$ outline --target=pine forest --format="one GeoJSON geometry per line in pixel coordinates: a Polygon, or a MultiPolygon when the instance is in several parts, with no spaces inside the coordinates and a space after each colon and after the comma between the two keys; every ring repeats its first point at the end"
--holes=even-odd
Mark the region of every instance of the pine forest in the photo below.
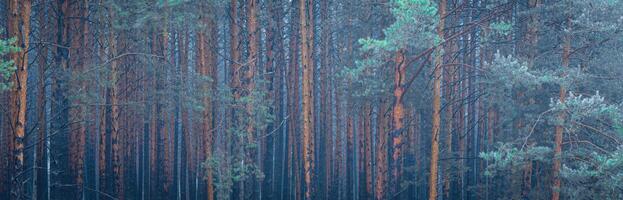
{"type": "Polygon", "coordinates": [[[623,200],[623,0],[0,0],[0,200],[374,200],[623,200]]]}

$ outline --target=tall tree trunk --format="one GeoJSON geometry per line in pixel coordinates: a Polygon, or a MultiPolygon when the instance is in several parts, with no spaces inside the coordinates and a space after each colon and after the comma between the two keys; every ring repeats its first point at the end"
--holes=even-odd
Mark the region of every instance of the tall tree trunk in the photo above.
{"type": "MultiPolygon", "coordinates": [[[[34,162],[35,172],[33,175],[33,193],[32,199],[44,199],[46,183],[45,174],[46,176],[46,166],[44,166],[46,133],[47,129],[46,128],[47,123],[46,114],[46,74],[49,49],[48,47],[42,46],[38,52],[38,63],[37,100],[37,105],[36,109],[37,113],[37,133],[36,156],[34,162]]],[[[50,22],[47,8],[43,8],[39,13],[40,27],[40,38],[44,38],[47,40],[51,40],[49,36],[51,34],[49,22],[50,22]]],[[[40,3],[46,4],[48,0],[44,0],[40,3]]]]}
{"type": "MultiPolygon", "coordinates": [[[[233,95],[233,100],[234,104],[238,104],[242,94],[242,90],[241,73],[242,67],[240,63],[241,59],[240,48],[242,44],[240,40],[240,27],[241,25],[239,21],[238,10],[238,1],[234,0],[230,0],[230,9],[229,13],[230,17],[230,25],[229,29],[230,37],[230,58],[231,78],[230,87],[232,91],[233,95]]],[[[231,123],[233,126],[237,125],[241,122],[238,116],[236,109],[231,109],[231,115],[232,119],[231,123]]],[[[234,183],[239,187],[240,194],[244,194],[243,190],[244,186],[244,181],[238,181],[234,183]]],[[[242,141],[235,140],[237,141],[231,141],[236,145],[241,145],[242,141]]],[[[234,150],[232,149],[229,156],[234,156],[234,150]]],[[[240,195],[241,200],[245,195],[240,195]]]]}
{"type": "MultiPolygon", "coordinates": [[[[110,63],[110,74],[111,86],[109,90],[109,95],[111,111],[110,110],[111,121],[111,126],[110,134],[112,150],[111,152],[112,156],[113,183],[115,184],[114,193],[118,199],[124,199],[124,189],[122,159],[123,154],[122,151],[122,140],[120,131],[119,116],[120,116],[119,109],[119,102],[118,97],[119,91],[118,87],[119,81],[118,66],[118,62],[115,58],[117,55],[117,46],[118,44],[114,29],[111,28],[109,35],[109,45],[111,57],[112,59],[110,63]]],[[[109,10],[110,18],[114,20],[116,15],[115,11],[109,10]]]]}
{"type": "MultiPolygon", "coordinates": [[[[156,198],[161,188],[157,188],[158,184],[158,180],[159,175],[157,172],[157,156],[158,136],[158,117],[157,110],[159,98],[155,96],[157,87],[158,77],[157,72],[158,68],[156,64],[154,71],[150,75],[148,83],[149,97],[150,103],[148,106],[149,120],[148,149],[147,151],[149,171],[148,174],[147,179],[149,198],[156,198]]],[[[158,55],[162,55],[159,49],[159,34],[157,29],[152,29],[150,35],[151,33],[151,50],[152,54],[158,55]]],[[[158,62],[155,59],[154,62],[158,62]]]]}
{"type": "Polygon", "coordinates": [[[10,59],[12,60],[17,70],[10,76],[10,81],[13,85],[9,92],[9,115],[8,119],[10,130],[12,130],[12,150],[13,168],[9,174],[11,174],[11,194],[14,199],[21,199],[25,197],[24,178],[24,153],[25,132],[26,122],[27,83],[28,69],[28,56],[30,28],[31,0],[8,0],[8,36],[13,37],[17,39],[16,45],[20,48],[20,51],[9,54],[10,59]]]}
{"type": "MultiPolygon", "coordinates": [[[[429,178],[429,200],[435,200],[437,197],[438,165],[439,153],[439,136],[441,125],[440,119],[441,109],[440,101],[441,89],[441,81],[443,62],[442,47],[440,46],[435,49],[433,80],[433,110],[432,125],[431,148],[430,173],[429,178]]],[[[443,41],[444,36],[445,16],[446,0],[441,0],[439,4],[439,12],[440,20],[437,29],[437,34],[441,41],[443,41]]]]}
{"type": "Polygon", "coordinates": [[[300,0],[299,3],[300,31],[301,39],[301,65],[303,70],[302,77],[302,91],[303,95],[302,108],[303,129],[302,133],[303,139],[303,159],[304,163],[305,191],[305,199],[311,199],[313,190],[314,183],[312,179],[314,170],[314,130],[313,91],[313,85],[314,63],[313,54],[314,46],[313,44],[314,40],[313,9],[314,5],[313,0],[300,0]]]}
{"type": "MultiPolygon", "coordinates": [[[[178,153],[178,178],[177,182],[178,186],[178,199],[182,199],[182,194],[186,195],[183,199],[189,199],[189,193],[190,193],[188,185],[189,177],[188,170],[190,167],[190,148],[190,132],[191,130],[189,126],[189,108],[180,100],[178,104],[180,110],[181,120],[181,130],[179,138],[179,145],[177,149],[178,153]]],[[[180,42],[178,43],[179,47],[180,61],[180,80],[179,84],[180,91],[178,95],[180,99],[189,94],[188,92],[189,66],[189,61],[188,57],[189,51],[190,39],[188,29],[184,28],[181,32],[180,42]]]]}
{"type": "MultiPolygon", "coordinates": [[[[300,198],[300,181],[298,181],[299,173],[298,144],[298,133],[300,129],[298,125],[299,123],[300,106],[299,83],[299,56],[300,49],[298,45],[300,38],[300,34],[288,34],[290,37],[289,49],[288,80],[288,94],[287,98],[288,100],[288,113],[289,119],[287,141],[288,151],[288,168],[287,190],[288,195],[283,197],[286,199],[290,199],[294,197],[300,198]]],[[[292,32],[296,33],[300,27],[297,22],[298,16],[296,9],[291,9],[289,24],[292,32]]],[[[299,0],[293,0],[290,7],[295,8],[299,0]]]]}
{"type": "MultiPolygon", "coordinates": [[[[454,128],[455,116],[454,109],[455,105],[454,100],[457,88],[455,82],[458,78],[456,76],[458,71],[456,66],[446,66],[442,68],[445,71],[444,76],[445,81],[444,86],[445,90],[443,95],[446,102],[446,110],[445,114],[446,122],[445,126],[446,130],[446,136],[445,141],[446,153],[445,155],[449,158],[454,157],[453,148],[453,141],[454,137],[453,135],[455,127],[454,128]]],[[[451,177],[451,174],[455,168],[453,162],[447,161],[445,165],[443,176],[444,180],[443,179],[444,197],[446,199],[451,199],[452,188],[451,187],[453,181],[451,177]]],[[[457,51],[457,47],[453,41],[450,48],[446,48],[445,51],[448,53],[457,51]]],[[[445,55],[447,62],[452,62],[449,53],[445,55]]]]}
{"type": "MultiPolygon", "coordinates": [[[[447,134],[445,139],[446,155],[449,158],[453,156],[452,150],[453,130],[453,119],[454,111],[453,107],[454,107],[452,96],[453,92],[452,93],[453,88],[452,86],[454,79],[453,80],[455,68],[450,67],[446,67],[446,72],[444,79],[446,79],[446,92],[444,95],[447,104],[446,111],[446,117],[445,115],[446,123],[445,125],[447,134]]],[[[443,177],[444,189],[444,199],[450,199],[451,185],[450,173],[452,172],[452,163],[448,162],[448,163],[444,169],[443,177]]]]}
{"type": "MultiPolygon", "coordinates": [[[[398,185],[399,179],[399,160],[401,156],[402,136],[402,132],[404,128],[404,124],[405,110],[403,102],[403,96],[405,92],[405,84],[407,80],[406,73],[407,61],[405,57],[405,49],[400,49],[395,53],[394,62],[394,92],[393,90],[394,100],[391,116],[392,120],[392,128],[389,133],[391,140],[391,155],[389,164],[389,168],[391,173],[390,184],[394,185],[398,185]]],[[[400,190],[395,187],[390,187],[389,194],[395,194],[400,190]]]]}
{"type": "MultiPolygon", "coordinates": [[[[270,133],[275,132],[279,132],[280,128],[279,126],[282,119],[279,113],[280,104],[278,91],[274,90],[279,86],[275,84],[280,77],[280,73],[278,68],[275,68],[274,62],[275,38],[275,20],[275,9],[273,3],[272,1],[266,2],[267,9],[266,11],[267,25],[265,29],[266,35],[264,40],[265,50],[265,59],[263,73],[266,81],[265,88],[267,92],[265,100],[272,101],[272,105],[268,107],[268,114],[275,116],[274,121],[267,124],[266,130],[270,133]]],[[[262,168],[265,176],[258,184],[260,191],[260,198],[274,198],[275,176],[276,157],[278,144],[277,141],[278,134],[271,134],[266,136],[266,140],[260,139],[262,137],[258,137],[261,148],[260,149],[258,160],[263,164],[257,166],[262,168]],[[264,155],[260,155],[263,148],[264,150],[264,155]],[[265,186],[266,192],[262,191],[265,186]]]]}
{"type": "MultiPolygon", "coordinates": [[[[74,176],[78,194],[78,198],[83,195],[83,182],[85,150],[86,138],[86,123],[83,122],[85,117],[84,115],[85,107],[80,98],[77,98],[72,101],[72,105],[70,115],[71,115],[70,119],[77,122],[71,124],[71,143],[70,147],[71,163],[71,168],[74,176]]],[[[88,1],[82,0],[84,1],[75,2],[71,9],[76,10],[78,15],[84,19],[80,20],[72,20],[71,25],[73,29],[71,39],[71,44],[70,55],[75,55],[70,58],[69,64],[73,75],[78,77],[84,70],[85,60],[88,56],[86,48],[82,48],[87,46],[89,37],[88,30],[88,23],[86,22],[88,19],[88,1]]],[[[78,81],[76,88],[72,89],[74,91],[86,91],[86,83],[83,81],[78,81]]]]}
{"type": "MultiPolygon", "coordinates": [[[[197,40],[197,70],[199,74],[210,78],[211,83],[205,83],[202,87],[202,93],[215,94],[216,84],[216,74],[215,76],[216,58],[215,51],[209,49],[217,45],[216,42],[217,32],[215,19],[216,15],[200,15],[200,23],[204,24],[206,28],[198,33],[197,40]],[[209,47],[204,47],[207,43],[209,47]]],[[[205,158],[206,161],[212,159],[212,153],[214,137],[213,114],[213,104],[212,95],[207,95],[203,97],[203,102],[204,110],[202,114],[202,136],[205,158]]],[[[207,199],[211,200],[214,199],[214,189],[212,168],[209,165],[206,171],[206,183],[207,199]]],[[[209,5],[202,4],[205,8],[209,5]]]]}
{"type": "MultiPolygon", "coordinates": [[[[555,127],[554,151],[553,166],[552,175],[553,179],[552,188],[552,200],[559,200],[560,196],[561,182],[560,177],[562,150],[562,144],[564,127],[561,123],[555,127]]],[[[568,69],[571,50],[571,38],[570,33],[562,33],[565,34],[563,38],[562,61],[562,67],[568,69]]],[[[566,96],[566,88],[561,84],[559,94],[559,102],[565,102],[566,96]]],[[[562,113],[559,113],[558,118],[560,123],[564,122],[566,116],[562,113]]],[[[570,29],[572,25],[571,19],[569,16],[566,21],[566,26],[570,29]]],[[[563,73],[563,77],[565,76],[563,73]]]]}
{"type": "Polygon", "coordinates": [[[231,21],[230,22],[230,45],[231,67],[232,79],[230,85],[233,91],[234,96],[234,100],[240,99],[240,89],[241,85],[240,74],[241,68],[240,63],[240,53],[239,49],[241,44],[239,37],[240,32],[239,28],[238,9],[237,0],[231,0],[230,9],[230,13],[229,13],[231,21]]]}
{"type": "MultiPolygon", "coordinates": [[[[354,131],[353,116],[349,115],[346,118],[346,152],[345,150],[346,158],[346,166],[345,170],[346,176],[346,185],[345,189],[347,199],[355,199],[357,194],[355,193],[354,186],[356,182],[355,173],[356,175],[356,156],[355,158],[356,151],[354,131]]],[[[348,106],[345,106],[345,109],[348,109],[348,106]]]]}
{"type": "Polygon", "coordinates": [[[387,118],[385,113],[387,108],[385,106],[385,102],[382,100],[380,104],[377,118],[378,120],[377,148],[376,149],[377,156],[376,157],[376,182],[375,195],[377,200],[386,199],[387,172],[388,172],[387,167],[388,162],[387,159],[387,140],[386,129],[387,123],[386,118],[387,118]]]}
{"type": "MultiPolygon", "coordinates": [[[[246,152],[246,157],[247,163],[251,168],[261,170],[261,161],[258,152],[260,151],[262,140],[256,141],[255,132],[256,132],[254,107],[259,105],[255,105],[256,101],[254,100],[255,80],[254,81],[257,65],[260,59],[259,50],[259,35],[258,22],[259,0],[247,0],[247,23],[249,50],[248,63],[244,72],[244,95],[248,98],[248,102],[245,105],[247,122],[246,123],[247,144],[254,144],[253,147],[246,152]]],[[[250,174],[250,179],[245,181],[247,185],[249,196],[244,198],[257,199],[261,188],[260,182],[254,172],[250,174]]]]}
{"type": "Polygon", "coordinates": [[[323,146],[320,148],[323,152],[322,158],[324,158],[323,162],[324,170],[320,173],[324,176],[322,181],[323,185],[322,190],[322,198],[330,198],[329,193],[331,185],[331,163],[333,162],[332,155],[333,146],[332,141],[332,125],[330,103],[329,77],[328,76],[331,59],[330,52],[331,28],[329,15],[329,6],[330,0],[320,1],[320,14],[322,22],[321,26],[322,32],[321,56],[320,81],[320,97],[321,101],[320,106],[321,112],[320,123],[323,142],[323,146]]]}
{"type": "Polygon", "coordinates": [[[372,173],[373,175],[373,170],[372,165],[373,161],[372,152],[372,136],[371,121],[372,109],[371,105],[364,105],[363,114],[363,129],[365,154],[365,161],[364,163],[366,188],[365,193],[364,199],[372,199],[374,195],[373,182],[372,173]]]}

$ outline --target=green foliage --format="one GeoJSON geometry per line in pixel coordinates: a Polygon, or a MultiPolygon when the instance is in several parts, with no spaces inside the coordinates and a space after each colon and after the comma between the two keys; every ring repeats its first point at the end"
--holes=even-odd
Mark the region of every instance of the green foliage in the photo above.
{"type": "Polygon", "coordinates": [[[385,90],[387,82],[385,82],[377,77],[382,77],[383,73],[384,67],[376,67],[384,65],[377,59],[363,59],[355,62],[355,66],[349,67],[344,67],[337,75],[340,79],[344,81],[346,86],[353,90],[357,92],[350,93],[351,96],[360,98],[371,97],[382,94],[385,90]]]}
{"type": "Polygon", "coordinates": [[[585,97],[582,95],[577,95],[570,91],[567,98],[563,103],[559,100],[553,101],[550,103],[550,107],[557,112],[564,112],[569,115],[565,118],[569,121],[583,121],[595,119],[612,118],[616,119],[620,119],[620,111],[617,105],[610,105],[605,103],[605,98],[601,96],[597,90],[595,95],[589,97],[585,97]]]}
{"type": "Polygon", "coordinates": [[[623,199],[623,171],[623,148],[619,148],[613,152],[605,154],[593,153],[591,155],[581,162],[572,167],[568,165],[564,165],[561,171],[561,177],[565,179],[566,182],[563,188],[564,193],[577,199],[623,199]]]}
{"type": "Polygon", "coordinates": [[[394,23],[384,30],[386,38],[382,40],[377,40],[368,38],[358,40],[362,46],[362,50],[366,51],[369,50],[377,51],[381,50],[388,51],[395,51],[399,49],[411,47],[428,47],[440,42],[435,31],[438,22],[437,5],[428,0],[394,0],[391,12],[395,19],[394,23]]]}
{"type": "Polygon", "coordinates": [[[498,86],[492,88],[500,88],[499,86],[503,86],[504,89],[509,90],[519,87],[529,88],[533,88],[538,85],[543,83],[548,78],[540,74],[539,76],[537,72],[528,69],[527,65],[510,55],[507,56],[501,55],[499,51],[494,55],[494,60],[490,63],[485,63],[489,70],[486,72],[488,73],[486,81],[490,84],[498,86]]]}
{"type": "Polygon", "coordinates": [[[517,93],[522,93],[529,95],[536,92],[544,84],[557,82],[558,78],[551,72],[539,71],[528,68],[526,63],[519,60],[511,55],[505,56],[498,51],[490,63],[486,62],[484,65],[487,70],[483,71],[485,77],[479,81],[485,85],[486,92],[492,102],[491,106],[497,107],[500,112],[507,116],[518,115],[522,115],[525,113],[524,109],[529,109],[521,103],[528,100],[517,98],[517,93]]]}
{"type": "Polygon", "coordinates": [[[494,22],[489,25],[489,28],[495,33],[507,36],[511,33],[512,29],[512,23],[506,22],[507,21],[502,21],[500,22],[494,22]]]}
{"type": "Polygon", "coordinates": [[[230,193],[231,195],[234,178],[234,170],[227,167],[222,167],[230,162],[226,156],[228,154],[222,153],[214,153],[212,157],[204,162],[202,165],[206,172],[206,173],[211,172],[214,176],[214,183],[217,195],[217,199],[229,199],[230,193]]]}
{"type": "Polygon", "coordinates": [[[619,0],[593,0],[589,1],[577,0],[572,0],[571,5],[577,13],[574,13],[576,16],[573,21],[579,31],[577,32],[600,32],[613,33],[622,29],[621,23],[623,19],[619,17],[623,15],[623,1],[619,0]]]}
{"type": "MultiPolygon", "coordinates": [[[[4,61],[6,60],[0,60],[0,92],[6,90],[8,90],[11,86],[12,85],[9,81],[10,78],[16,69],[12,60],[4,61]]],[[[10,53],[17,52],[21,49],[20,48],[14,45],[16,41],[16,39],[14,38],[4,39],[0,39],[0,58],[1,58],[10,53]]]]}
{"type": "Polygon", "coordinates": [[[383,30],[385,38],[381,39],[363,38],[358,40],[362,54],[361,59],[355,62],[355,66],[349,66],[342,68],[338,75],[353,92],[351,94],[356,97],[371,97],[382,94],[388,87],[391,82],[384,79],[387,74],[387,61],[391,59],[395,52],[401,49],[415,49],[428,48],[440,43],[440,41],[435,31],[439,18],[437,11],[437,5],[429,0],[393,0],[392,3],[391,13],[395,20],[393,24],[383,30]]]}
{"type": "Polygon", "coordinates": [[[487,176],[494,176],[501,173],[505,173],[511,171],[515,171],[520,169],[528,162],[537,161],[545,163],[551,161],[551,154],[552,150],[548,147],[534,146],[528,146],[524,148],[519,148],[515,147],[512,143],[503,143],[499,145],[496,151],[484,152],[480,153],[479,157],[489,162],[489,164],[486,169],[485,174],[487,176]]]}
{"type": "Polygon", "coordinates": [[[564,122],[556,115],[550,116],[549,124],[556,125],[561,125],[565,127],[566,132],[571,133],[576,133],[581,131],[585,131],[586,127],[590,129],[589,132],[593,132],[597,131],[601,134],[609,134],[618,137],[623,136],[619,133],[621,120],[623,115],[623,111],[616,105],[607,104],[604,97],[601,96],[597,91],[595,95],[587,97],[581,95],[577,95],[570,91],[567,98],[563,103],[559,100],[552,100],[550,106],[553,113],[564,113],[565,115],[564,122]],[[613,125],[603,126],[595,122],[606,122],[613,125]]]}
{"type": "MultiPolygon", "coordinates": [[[[622,138],[620,125],[623,113],[619,106],[607,103],[604,97],[597,92],[592,96],[577,95],[570,91],[565,101],[551,100],[550,109],[546,112],[548,116],[548,127],[555,125],[564,126],[566,141],[573,144],[573,148],[564,149],[562,159],[564,164],[561,173],[563,184],[562,191],[564,195],[571,196],[575,199],[621,199],[623,179],[623,151],[619,145],[622,138]],[[564,119],[559,117],[564,114],[564,119]]],[[[522,168],[527,162],[539,162],[548,166],[553,157],[550,147],[534,146],[527,144],[528,137],[520,139],[521,143],[504,143],[493,151],[483,153],[479,156],[489,162],[485,175],[490,176],[502,175],[520,185],[522,168]],[[521,148],[516,147],[521,144],[521,148]]],[[[547,143],[540,143],[537,145],[547,145],[547,143]]]]}

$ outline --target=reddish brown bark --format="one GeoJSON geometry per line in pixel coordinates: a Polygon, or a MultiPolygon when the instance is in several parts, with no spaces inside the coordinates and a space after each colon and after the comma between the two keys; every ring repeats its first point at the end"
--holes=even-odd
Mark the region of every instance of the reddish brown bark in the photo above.
{"type": "Polygon", "coordinates": [[[240,77],[241,68],[240,61],[240,53],[239,49],[241,44],[239,37],[240,32],[239,28],[238,9],[237,0],[231,0],[230,11],[229,16],[230,14],[230,45],[231,67],[231,81],[230,86],[233,91],[234,96],[234,100],[238,100],[240,97],[241,82],[240,77]]]}
{"type": "MultiPolygon", "coordinates": [[[[151,95],[150,99],[149,112],[149,143],[148,147],[149,163],[149,173],[148,177],[149,193],[151,197],[157,194],[160,189],[156,187],[158,182],[157,178],[159,177],[157,170],[157,156],[158,137],[157,133],[158,125],[158,114],[157,116],[158,99],[153,97],[156,92],[155,90],[157,87],[157,77],[150,77],[148,84],[151,95]]],[[[151,37],[152,39],[151,44],[151,48],[152,53],[158,55],[162,55],[159,49],[159,41],[158,43],[159,33],[155,30],[151,30],[151,37]]]]}
{"type": "MultiPolygon", "coordinates": [[[[405,59],[405,50],[402,49],[397,51],[394,60],[394,89],[393,93],[394,97],[394,102],[391,115],[392,123],[390,135],[391,141],[391,151],[392,153],[389,164],[391,173],[390,184],[395,185],[399,185],[400,174],[400,163],[402,143],[402,133],[404,129],[405,108],[403,102],[403,96],[405,92],[405,85],[407,80],[406,73],[407,62],[405,59]]],[[[396,193],[399,191],[399,187],[390,187],[390,193],[396,193]]]]}
{"type": "MultiPolygon", "coordinates": [[[[122,157],[123,154],[122,147],[123,142],[121,137],[119,120],[120,114],[119,107],[119,90],[118,86],[119,82],[119,65],[117,59],[112,59],[110,63],[110,74],[111,86],[109,90],[110,108],[111,126],[110,134],[112,150],[111,152],[112,156],[112,166],[115,188],[115,193],[118,199],[124,199],[124,195],[122,157]]],[[[109,46],[111,57],[114,58],[117,54],[117,46],[118,44],[116,36],[111,29],[108,40],[109,40],[109,46]]],[[[115,19],[116,14],[113,10],[109,10],[110,19],[115,19]]]]}
{"type": "MultiPolygon", "coordinates": [[[[205,93],[210,93],[215,94],[216,82],[214,73],[216,65],[216,56],[214,51],[209,50],[205,45],[216,46],[216,36],[217,38],[216,25],[214,19],[215,15],[204,16],[206,15],[201,15],[199,20],[206,28],[198,33],[197,40],[197,70],[200,75],[210,77],[212,82],[202,85],[202,91],[205,93]]],[[[214,127],[213,122],[213,102],[211,96],[204,96],[202,100],[203,102],[204,110],[202,114],[202,119],[201,126],[203,146],[204,148],[205,160],[209,160],[212,159],[212,153],[214,137],[213,132],[214,127]]],[[[208,167],[206,171],[206,185],[207,197],[209,200],[214,199],[214,189],[212,168],[208,167]]]]}
{"type": "Polygon", "coordinates": [[[353,189],[356,181],[354,176],[356,172],[354,156],[356,150],[355,148],[354,125],[355,127],[353,117],[349,115],[346,120],[346,166],[345,171],[347,179],[346,182],[347,198],[354,198],[355,194],[353,189]]]}
{"type": "MultiPolygon", "coordinates": [[[[254,101],[255,79],[254,81],[258,61],[261,55],[259,55],[259,40],[258,17],[258,13],[259,9],[258,0],[247,0],[247,15],[248,19],[247,22],[249,49],[248,63],[244,71],[244,94],[250,101],[245,104],[246,116],[246,131],[248,144],[255,144],[256,147],[249,149],[246,153],[246,159],[250,167],[261,169],[261,157],[258,157],[257,152],[259,151],[258,147],[261,147],[255,136],[256,129],[255,124],[255,109],[254,101]]],[[[249,189],[248,193],[252,195],[246,198],[257,198],[259,190],[261,187],[261,183],[253,173],[248,181],[246,181],[249,189]]]]}
{"type": "MultiPolygon", "coordinates": [[[[429,178],[429,200],[435,200],[437,197],[438,166],[439,152],[439,136],[441,125],[441,121],[440,117],[441,113],[441,104],[440,100],[441,90],[441,80],[443,63],[442,48],[440,47],[436,49],[434,61],[433,84],[433,108],[432,125],[431,148],[430,173],[429,178]]],[[[438,25],[437,30],[438,37],[443,41],[444,35],[444,18],[441,18],[438,25]]],[[[445,16],[446,0],[441,0],[439,4],[439,16],[445,16]]]]}
{"type": "Polygon", "coordinates": [[[319,117],[324,145],[324,156],[324,175],[323,179],[324,185],[322,198],[329,198],[329,193],[330,191],[332,178],[331,173],[331,163],[333,162],[332,141],[332,125],[330,105],[331,103],[330,97],[329,80],[328,74],[331,61],[331,57],[329,53],[330,49],[330,42],[331,38],[330,36],[331,28],[329,20],[329,1],[320,1],[320,13],[322,20],[321,28],[322,28],[321,60],[320,77],[320,101],[321,116],[319,117]]]}
{"type": "MultiPolygon", "coordinates": [[[[71,163],[70,167],[74,173],[78,193],[82,191],[83,183],[83,169],[85,153],[86,135],[86,124],[83,122],[84,118],[85,106],[80,98],[75,98],[72,103],[72,107],[70,111],[71,119],[78,123],[72,123],[71,128],[71,143],[70,147],[71,163]]],[[[73,76],[79,76],[85,68],[86,58],[88,57],[86,45],[89,43],[89,29],[88,24],[86,21],[88,14],[88,0],[82,0],[84,1],[75,2],[69,10],[75,10],[78,15],[85,20],[72,20],[70,24],[73,31],[73,36],[70,38],[71,42],[70,55],[77,55],[70,58],[69,63],[73,76]]],[[[76,88],[71,89],[74,91],[86,91],[86,82],[77,78],[76,88]]]]}
{"type": "MultiPolygon", "coordinates": [[[[300,188],[299,172],[298,145],[298,135],[299,127],[298,129],[300,109],[299,80],[299,56],[300,48],[299,50],[298,45],[300,34],[290,34],[289,51],[290,49],[287,78],[288,77],[287,89],[288,95],[287,97],[288,101],[288,149],[288,178],[287,180],[289,184],[288,186],[289,198],[293,195],[298,198],[301,197],[300,188]]],[[[291,23],[297,21],[297,12],[292,12],[291,17],[290,25],[293,32],[298,31],[298,23],[291,23]]],[[[296,6],[296,1],[292,1],[292,6],[296,6]]]]}
{"type": "Polygon", "coordinates": [[[372,177],[373,172],[372,165],[373,162],[372,157],[372,143],[371,118],[372,110],[370,105],[364,105],[363,114],[363,124],[364,146],[365,150],[364,151],[365,161],[364,161],[366,193],[365,196],[371,199],[374,193],[373,182],[374,181],[372,177]]]}
{"type": "Polygon", "coordinates": [[[303,159],[304,163],[305,191],[305,199],[311,200],[312,196],[314,180],[312,180],[314,169],[314,121],[313,82],[314,65],[313,52],[314,49],[313,44],[314,39],[313,10],[314,5],[313,0],[299,0],[300,33],[301,37],[301,55],[302,77],[302,93],[303,98],[302,103],[302,112],[303,128],[302,132],[303,140],[303,159]]]}
{"type": "Polygon", "coordinates": [[[376,153],[377,153],[376,160],[376,182],[375,195],[377,200],[386,199],[386,195],[387,173],[388,171],[387,166],[388,162],[387,157],[387,137],[386,133],[387,127],[387,117],[385,114],[387,107],[385,106],[385,102],[382,101],[379,107],[378,117],[378,133],[377,135],[378,139],[376,153]]]}
{"type": "Polygon", "coordinates": [[[26,121],[26,115],[28,63],[28,55],[30,28],[31,0],[8,0],[8,36],[17,39],[16,44],[20,49],[20,51],[9,54],[9,58],[13,61],[16,71],[10,76],[10,81],[13,85],[9,91],[9,121],[12,132],[12,148],[13,152],[12,156],[13,168],[10,173],[12,178],[11,189],[12,197],[16,199],[24,198],[23,193],[25,189],[22,182],[23,178],[19,176],[24,170],[24,145],[26,121]]]}

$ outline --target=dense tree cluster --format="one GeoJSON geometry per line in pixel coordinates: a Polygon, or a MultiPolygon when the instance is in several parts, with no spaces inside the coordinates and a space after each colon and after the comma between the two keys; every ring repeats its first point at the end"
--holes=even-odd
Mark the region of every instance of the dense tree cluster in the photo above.
{"type": "Polygon", "coordinates": [[[219,0],[5,0],[0,2],[0,199],[430,199],[623,199],[623,47],[623,0],[219,0]]]}

